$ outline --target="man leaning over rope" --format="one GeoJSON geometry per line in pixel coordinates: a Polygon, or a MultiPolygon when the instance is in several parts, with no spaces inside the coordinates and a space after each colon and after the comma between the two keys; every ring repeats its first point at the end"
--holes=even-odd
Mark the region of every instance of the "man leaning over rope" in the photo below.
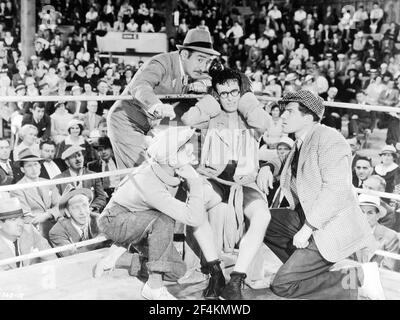
{"type": "Polygon", "coordinates": [[[214,57],[221,54],[212,49],[211,35],[207,30],[192,29],[187,34],[182,46],[178,45],[178,51],[158,55],[150,59],[135,75],[122,94],[133,96],[131,101],[117,101],[110,110],[107,121],[108,125],[108,133],[113,146],[118,169],[129,168],[140,165],[146,159],[145,150],[147,146],[145,136],[164,118],[174,119],[176,115],[172,105],[163,103],[156,95],[161,94],[181,94],[191,91],[205,93],[209,84],[208,70],[214,57]]]}

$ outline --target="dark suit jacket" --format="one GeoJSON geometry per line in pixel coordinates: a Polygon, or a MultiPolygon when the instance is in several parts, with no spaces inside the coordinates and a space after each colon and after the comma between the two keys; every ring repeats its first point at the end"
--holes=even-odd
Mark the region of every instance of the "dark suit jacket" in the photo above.
{"type": "MultiPolygon", "coordinates": [[[[50,231],[49,235],[50,243],[53,247],[59,247],[92,239],[96,237],[99,233],[99,230],[96,217],[91,216],[91,220],[89,226],[89,232],[87,238],[82,238],[76,229],[72,224],[71,219],[66,217],[59,219],[58,221],[50,231]]],[[[75,254],[94,250],[98,249],[104,245],[102,244],[95,244],[95,245],[84,247],[82,247],[77,250],[73,250],[61,252],[59,254],[60,257],[63,257],[75,254]]]]}
{"type": "Polygon", "coordinates": [[[22,126],[26,124],[30,124],[35,126],[38,130],[38,137],[43,139],[46,140],[50,138],[51,128],[51,120],[50,118],[46,113],[39,123],[36,123],[33,118],[33,114],[25,114],[22,121],[22,126]]]}
{"type": "MultiPolygon", "coordinates": [[[[54,159],[53,162],[57,165],[61,172],[65,171],[68,168],[64,161],[60,159],[54,159]]],[[[46,168],[44,166],[42,162],[41,166],[41,170],[40,177],[46,179],[50,179],[49,175],[46,168]]]]}
{"type": "Polygon", "coordinates": [[[11,160],[10,164],[12,172],[11,173],[7,173],[0,165],[0,185],[10,185],[16,183],[16,178],[20,176],[20,180],[21,179],[23,175],[19,168],[18,168],[14,165],[12,161],[11,160]]]}
{"type": "MultiPolygon", "coordinates": [[[[96,211],[101,212],[104,208],[106,204],[107,200],[107,194],[105,193],[101,179],[95,179],[93,180],[88,180],[82,181],[82,187],[85,188],[91,189],[94,194],[94,198],[90,206],[96,210],[96,211]]],[[[53,179],[58,179],[62,178],[71,177],[69,168],[53,179]]],[[[56,186],[62,195],[68,184],[61,184],[56,186]]],[[[94,172],[84,168],[83,174],[85,175],[89,174],[93,174],[94,172]]]]}

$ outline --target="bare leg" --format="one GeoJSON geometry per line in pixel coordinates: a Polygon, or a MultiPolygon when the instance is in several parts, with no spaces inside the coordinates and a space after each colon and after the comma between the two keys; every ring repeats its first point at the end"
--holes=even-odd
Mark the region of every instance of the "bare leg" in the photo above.
{"type": "Polygon", "coordinates": [[[218,254],[216,246],[216,243],[214,239],[213,231],[208,221],[206,220],[200,227],[196,228],[193,234],[197,241],[207,262],[213,261],[218,259],[218,254]]]}
{"type": "Polygon", "coordinates": [[[234,272],[246,273],[249,267],[256,255],[263,241],[265,234],[266,230],[271,219],[270,211],[266,202],[262,200],[256,200],[249,205],[245,208],[244,213],[250,220],[250,226],[246,233],[243,237],[240,243],[238,259],[234,268],[234,272]]]}

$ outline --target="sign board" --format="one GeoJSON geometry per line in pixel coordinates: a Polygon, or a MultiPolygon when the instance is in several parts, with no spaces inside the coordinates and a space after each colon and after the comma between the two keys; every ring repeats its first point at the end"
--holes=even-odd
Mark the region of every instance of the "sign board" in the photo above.
{"type": "Polygon", "coordinates": [[[125,53],[128,49],[136,53],[134,54],[147,53],[152,53],[154,54],[166,52],[168,51],[168,44],[167,35],[164,33],[145,33],[123,32],[108,32],[104,37],[97,36],[98,49],[102,52],[125,53]]]}

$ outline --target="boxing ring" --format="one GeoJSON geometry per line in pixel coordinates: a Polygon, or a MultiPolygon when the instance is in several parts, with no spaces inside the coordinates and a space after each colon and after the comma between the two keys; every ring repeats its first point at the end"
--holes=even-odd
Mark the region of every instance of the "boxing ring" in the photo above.
{"type": "MultiPolygon", "coordinates": [[[[135,277],[129,277],[126,270],[120,270],[100,279],[94,279],[92,275],[93,269],[97,261],[106,254],[107,248],[80,254],[8,271],[0,272],[0,299],[129,299],[141,299],[140,290],[133,292],[132,288],[140,287],[141,283],[135,277]],[[109,294],[105,288],[114,292],[115,296],[109,294]],[[97,288],[90,291],[88,287],[97,288]]],[[[137,169],[125,169],[108,172],[96,173],[78,177],[72,177],[39,182],[5,186],[0,186],[0,192],[6,192],[43,186],[50,186],[114,176],[124,176],[137,169]]],[[[15,102],[102,101],[131,100],[131,96],[83,96],[54,96],[20,97],[16,96],[0,97],[0,103],[15,102]]],[[[104,242],[108,240],[103,236],[77,243],[7,259],[0,260],[0,266],[40,257],[104,242]]],[[[390,299],[400,299],[400,273],[381,269],[381,276],[386,296],[390,299]]],[[[393,113],[400,113],[400,108],[396,107],[376,106],[331,102],[325,102],[326,107],[366,110],[393,113]]],[[[195,285],[193,290],[172,287],[171,292],[175,291],[178,298],[200,299],[196,292],[202,289],[195,285]]],[[[204,96],[193,94],[179,95],[158,95],[161,100],[174,101],[194,101],[204,96]]],[[[361,189],[355,189],[357,193],[374,195],[384,198],[400,201],[400,195],[361,189]]],[[[400,254],[377,250],[374,255],[400,260],[400,254]]],[[[251,299],[278,299],[274,296],[258,293],[251,299]]],[[[263,96],[257,96],[260,101],[264,103],[278,101],[279,99],[263,96]]],[[[271,272],[276,271],[279,264],[275,263],[271,266],[271,272]]],[[[228,259],[227,268],[233,264],[232,260],[228,259]]],[[[357,265],[357,262],[350,262],[351,265],[357,265]]],[[[182,109],[177,115],[182,113],[182,109]]],[[[400,214],[399,210],[395,213],[400,214]]]]}

